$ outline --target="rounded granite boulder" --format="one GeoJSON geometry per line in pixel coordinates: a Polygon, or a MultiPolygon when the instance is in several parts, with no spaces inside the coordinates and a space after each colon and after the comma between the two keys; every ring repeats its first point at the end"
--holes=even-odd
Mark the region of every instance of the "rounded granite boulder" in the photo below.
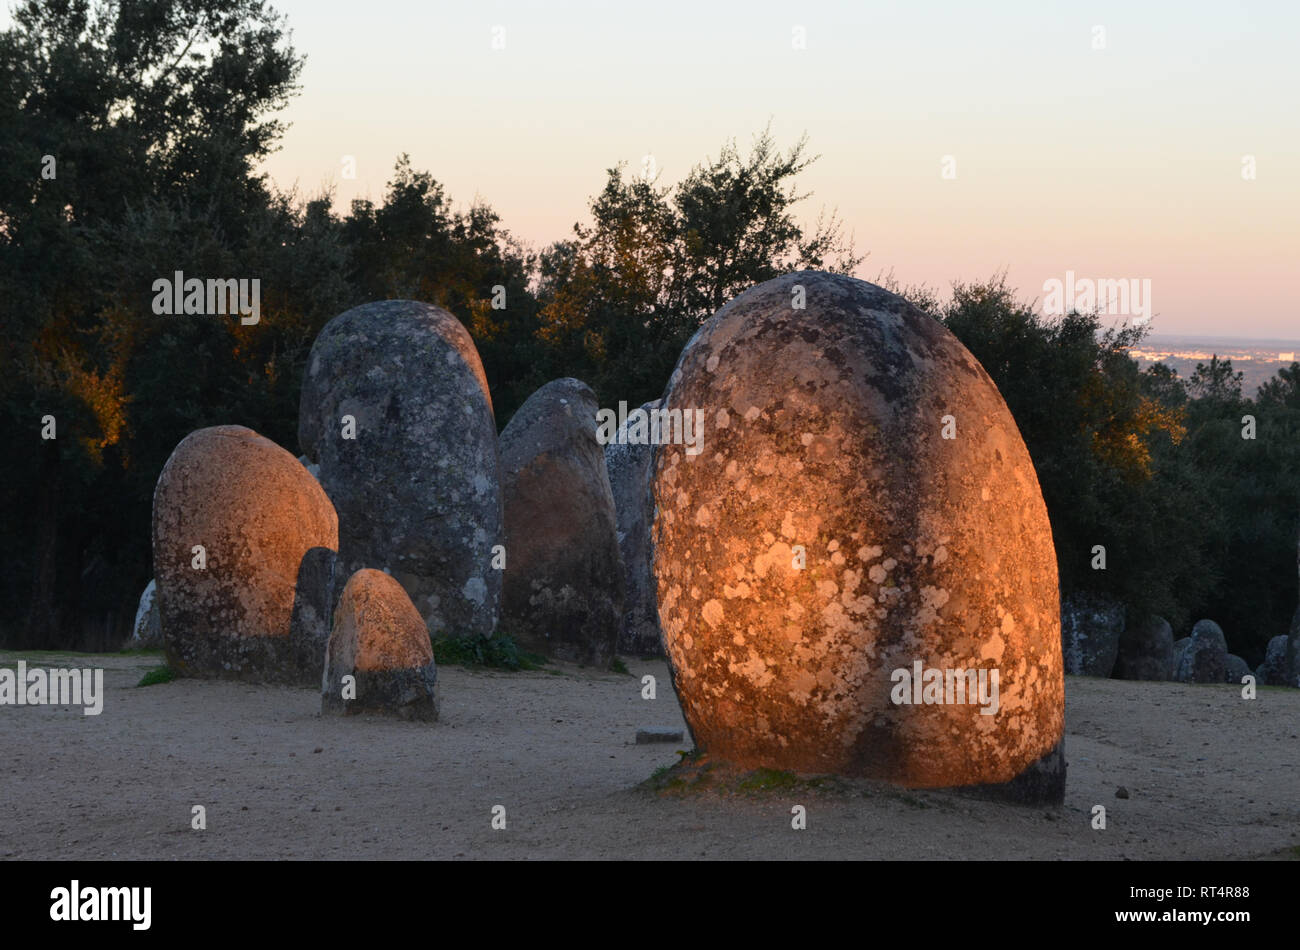
{"type": "Polygon", "coordinates": [[[1020,800],[1061,801],[1064,789],[1064,693],[1057,570],[1050,526],[1030,456],[1000,393],[977,361],[941,324],[900,297],[861,280],[804,270],[763,283],[734,298],[702,326],[682,353],[662,403],[670,411],[697,412],[705,425],[701,451],[663,443],[655,456],[653,555],[661,621],[678,694],[698,747],[738,766],[869,777],[912,787],[976,787],[1020,800]]]}
{"type": "Polygon", "coordinates": [[[330,557],[338,542],[338,523],[333,507],[320,486],[289,451],[242,426],[219,426],[195,431],[181,441],[165,465],[154,491],[152,539],[160,624],[169,664],[187,675],[241,678],[261,682],[316,683],[321,672],[322,650],[300,642],[293,620],[295,604],[306,596],[299,583],[303,563],[330,557]]]}
{"type": "Polygon", "coordinates": [[[334,318],[320,331],[309,356],[300,400],[299,439],[306,459],[319,465],[318,478],[339,514],[339,573],[344,578],[365,567],[386,569],[403,585],[432,633],[491,635],[497,624],[502,572],[492,567],[493,547],[502,542],[502,514],[497,436],[486,378],[471,336],[456,318],[440,308],[413,301],[391,300],[358,306],[334,318]]]}

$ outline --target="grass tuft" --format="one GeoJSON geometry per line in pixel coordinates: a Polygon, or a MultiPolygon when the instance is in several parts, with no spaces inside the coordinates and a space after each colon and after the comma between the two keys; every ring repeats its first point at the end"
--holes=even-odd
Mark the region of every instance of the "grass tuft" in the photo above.
{"type": "Polygon", "coordinates": [[[436,663],[440,665],[455,665],[472,668],[487,668],[511,671],[539,670],[548,663],[545,657],[522,650],[510,635],[499,632],[490,637],[475,635],[433,638],[431,642],[436,663]]]}
{"type": "Polygon", "coordinates": [[[163,665],[154,668],[145,673],[137,684],[137,688],[170,682],[176,678],[176,671],[167,665],[163,665]]]}

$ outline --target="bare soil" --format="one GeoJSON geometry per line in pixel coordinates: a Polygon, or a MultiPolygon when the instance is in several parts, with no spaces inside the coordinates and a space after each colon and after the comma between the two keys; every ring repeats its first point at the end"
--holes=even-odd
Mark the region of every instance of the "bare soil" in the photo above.
{"type": "Polygon", "coordinates": [[[563,666],[547,672],[509,673],[440,668],[442,718],[432,725],[373,717],[321,718],[319,694],[310,690],[189,679],[136,689],[142,674],[162,662],[159,655],[0,654],[0,665],[103,667],[106,693],[102,715],[86,716],[77,708],[0,706],[0,857],[11,859],[358,859],[783,858],[806,859],[1195,859],[1300,858],[1300,691],[1265,687],[1252,702],[1241,698],[1241,688],[1067,678],[1066,752],[1069,765],[1066,803],[1059,809],[986,802],[947,792],[901,790],[865,783],[836,783],[828,789],[794,781],[763,790],[736,786],[679,792],[652,792],[641,784],[690,744],[633,744],[638,726],[685,727],[663,662],[626,661],[632,676],[563,666]],[[640,698],[644,674],[657,677],[657,700],[640,698]],[[791,808],[805,806],[807,830],[791,830],[791,808]],[[206,808],[206,830],[191,829],[194,805],[206,808]],[[1105,806],[1107,829],[1092,829],[1092,808],[1105,806]],[[495,805],[505,806],[506,829],[491,828],[495,805]]]}

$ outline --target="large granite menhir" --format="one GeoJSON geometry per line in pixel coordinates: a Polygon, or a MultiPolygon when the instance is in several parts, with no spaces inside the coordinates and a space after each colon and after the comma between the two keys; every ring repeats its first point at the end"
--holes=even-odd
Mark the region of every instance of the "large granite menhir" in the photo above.
{"type": "Polygon", "coordinates": [[[392,300],[358,306],[334,318],[321,330],[310,352],[300,402],[299,437],[305,458],[319,465],[319,480],[339,513],[339,573],[344,578],[365,567],[386,569],[402,584],[432,633],[491,635],[497,625],[502,571],[492,568],[493,547],[502,542],[502,515],[496,431],[486,379],[472,339],[457,319],[442,309],[414,301],[392,300]]]}
{"type": "Polygon", "coordinates": [[[596,398],[590,387],[578,380],[565,377],[545,384],[524,402],[501,434],[507,560],[505,569],[502,626],[530,650],[582,664],[608,666],[614,658],[623,604],[623,571],[618,544],[616,515],[603,450],[597,439],[596,398]]]}
{"type": "Polygon", "coordinates": [[[1060,802],[1064,793],[1064,695],[1057,569],[1047,513],[1028,452],[1001,395],[979,363],[940,323],[889,291],[852,278],[804,270],[760,284],[732,300],[702,326],[681,355],[662,402],[667,409],[703,410],[707,426],[701,452],[691,456],[683,445],[660,445],[652,478],[656,506],[652,557],[664,636],[679,697],[696,743],[711,756],[737,765],[867,777],[913,787],[961,787],[1023,800],[1060,802]],[[895,677],[920,662],[925,670],[999,673],[999,704],[895,701],[895,677]]]}

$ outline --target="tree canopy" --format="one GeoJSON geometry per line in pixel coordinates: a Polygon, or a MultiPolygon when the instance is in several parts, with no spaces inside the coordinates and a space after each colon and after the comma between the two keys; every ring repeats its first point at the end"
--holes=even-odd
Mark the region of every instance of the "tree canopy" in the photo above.
{"type": "MultiPolygon", "coordinates": [[[[0,351],[0,430],[13,450],[0,465],[0,497],[8,522],[0,544],[0,640],[12,646],[113,648],[127,635],[138,595],[151,574],[149,532],[152,490],[166,458],[185,435],[202,426],[242,423],[295,451],[299,389],[310,345],[326,321],[351,306],[374,299],[411,297],[442,305],[466,323],[483,359],[500,427],[535,388],[558,376],[577,376],[593,386],[603,406],[658,398],[683,346],[703,321],[746,287],[800,267],[853,273],[863,262],[833,211],[806,225],[798,179],[815,159],[802,139],[783,151],[766,129],[744,151],[731,141],[673,185],[620,164],[606,170],[583,220],[568,238],[535,250],[514,237],[486,202],[458,205],[433,176],[400,155],[381,202],[357,201],[342,215],[328,193],[305,198],[278,190],[257,170],[285,129],[279,113],[295,92],[302,64],[280,17],[262,0],[48,0],[19,4],[0,44],[0,314],[7,343],[0,351]],[[151,284],[174,273],[260,279],[260,322],[153,314],[151,284]],[[55,419],[57,439],[39,438],[46,417],[55,419]]],[[[1030,450],[1051,518],[1063,589],[1112,593],[1137,614],[1161,612],[1179,629],[1203,615],[1221,622],[1234,649],[1255,661],[1268,637],[1283,632],[1296,600],[1296,529],[1300,516],[1300,363],[1283,369],[1250,400],[1229,360],[1213,359],[1184,381],[1163,364],[1141,371],[1127,353],[1145,331],[1104,325],[1094,313],[1045,318],[998,277],[955,287],[946,299],[924,290],[909,294],[974,352],[1002,391],[1030,450]],[[1093,568],[1097,545],[1106,548],[1106,570],[1093,568]],[[1255,439],[1242,437],[1245,416],[1255,419],[1255,439]]]]}

